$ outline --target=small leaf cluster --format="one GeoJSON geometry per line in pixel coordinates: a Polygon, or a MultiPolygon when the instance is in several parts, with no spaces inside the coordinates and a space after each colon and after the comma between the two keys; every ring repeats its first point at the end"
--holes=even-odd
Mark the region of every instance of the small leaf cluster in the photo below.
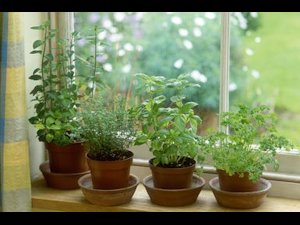
{"type": "Polygon", "coordinates": [[[82,112],[79,112],[78,117],[81,121],[81,125],[78,131],[82,136],[90,156],[96,157],[104,153],[108,153],[115,151],[126,151],[134,141],[136,136],[135,125],[135,121],[129,109],[126,109],[126,102],[124,98],[119,95],[115,97],[113,104],[105,103],[103,96],[98,95],[82,104],[82,112]]]}
{"type": "Polygon", "coordinates": [[[176,78],[170,79],[160,76],[152,76],[144,74],[136,74],[137,78],[143,85],[143,89],[147,95],[145,100],[133,110],[140,123],[141,130],[137,133],[136,145],[149,144],[149,149],[155,157],[153,164],[156,165],[165,165],[176,164],[185,157],[189,157],[200,161],[204,160],[198,149],[199,139],[200,138],[197,134],[198,125],[201,124],[201,118],[194,114],[193,108],[198,104],[194,102],[184,102],[185,97],[182,93],[186,88],[195,87],[199,87],[199,85],[188,81],[189,74],[180,75],[176,78]],[[175,95],[168,97],[165,94],[168,89],[174,90],[175,95]]]}
{"type": "Polygon", "coordinates": [[[269,107],[262,105],[251,108],[244,105],[239,105],[239,110],[236,112],[226,112],[221,115],[221,125],[225,127],[229,127],[229,133],[221,132],[216,132],[208,135],[201,140],[201,148],[207,153],[211,154],[214,164],[217,169],[225,170],[230,176],[237,172],[240,176],[244,176],[245,171],[249,173],[249,179],[256,182],[261,176],[266,165],[271,165],[274,170],[278,170],[279,164],[275,157],[278,149],[283,149],[288,150],[294,146],[284,137],[277,135],[276,127],[275,127],[277,119],[275,114],[271,111],[269,107]]]}

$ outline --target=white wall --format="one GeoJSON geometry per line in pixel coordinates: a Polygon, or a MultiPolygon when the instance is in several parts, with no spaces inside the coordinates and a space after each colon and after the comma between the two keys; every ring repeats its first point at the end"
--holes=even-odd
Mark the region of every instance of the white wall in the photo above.
{"type": "MultiPolygon", "coordinates": [[[[32,73],[34,69],[38,67],[41,59],[37,55],[33,55],[29,54],[32,50],[32,43],[37,39],[41,38],[41,32],[34,30],[30,29],[30,27],[40,25],[47,17],[47,13],[43,12],[24,12],[24,37],[25,63],[26,85],[27,114],[28,118],[32,117],[34,114],[34,109],[32,101],[31,103],[32,95],[29,94],[33,88],[36,84],[36,82],[31,82],[28,78],[32,73]]],[[[31,175],[32,179],[33,179],[40,175],[39,166],[45,159],[45,153],[44,144],[39,142],[36,136],[36,131],[34,127],[28,122],[29,131],[28,132],[29,139],[30,159],[31,175]]]]}

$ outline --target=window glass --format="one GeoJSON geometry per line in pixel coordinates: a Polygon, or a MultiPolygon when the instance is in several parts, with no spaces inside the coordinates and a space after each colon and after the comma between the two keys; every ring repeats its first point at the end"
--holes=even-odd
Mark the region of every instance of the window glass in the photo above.
{"type": "MultiPolygon", "coordinates": [[[[300,13],[286,13],[269,12],[265,13],[248,13],[247,18],[253,22],[248,23],[248,30],[244,32],[245,36],[242,40],[242,49],[241,54],[244,60],[244,64],[240,73],[240,78],[245,80],[244,85],[235,84],[232,79],[230,85],[233,92],[240,90],[241,94],[236,98],[231,100],[231,108],[237,104],[242,103],[246,103],[250,105],[263,104],[269,105],[279,117],[278,124],[278,130],[280,134],[286,136],[294,143],[297,149],[300,145],[299,132],[300,134],[300,103],[299,105],[300,94],[299,90],[300,78],[299,74],[300,68],[300,42],[299,37],[300,25],[298,21],[300,20],[300,13]]],[[[231,66],[231,74],[234,70],[231,66]]]]}
{"type": "MultiPolygon", "coordinates": [[[[218,118],[220,87],[220,41],[221,33],[220,13],[210,12],[115,12],[81,12],[75,14],[75,30],[80,31],[83,38],[78,41],[76,47],[77,52],[84,60],[95,51],[91,44],[87,34],[92,34],[91,28],[97,26],[101,29],[97,34],[97,40],[102,43],[97,49],[97,60],[102,69],[99,74],[99,78],[110,87],[112,93],[121,93],[130,98],[132,103],[140,102],[143,98],[143,92],[136,92],[138,84],[133,74],[141,72],[152,75],[157,75],[172,78],[184,73],[190,73],[190,79],[196,83],[200,84],[202,88],[186,91],[187,101],[194,101],[199,104],[196,109],[203,121],[198,133],[202,134],[209,130],[216,130],[218,126],[218,118]]],[[[243,74],[245,63],[243,52],[243,42],[248,31],[247,22],[254,18],[244,13],[233,13],[232,17],[231,36],[231,69],[230,98],[232,102],[243,92],[248,82],[243,74]]],[[[78,62],[77,64],[78,72],[84,75],[90,72],[78,62]]],[[[251,21],[255,25],[255,20],[251,21]]]]}

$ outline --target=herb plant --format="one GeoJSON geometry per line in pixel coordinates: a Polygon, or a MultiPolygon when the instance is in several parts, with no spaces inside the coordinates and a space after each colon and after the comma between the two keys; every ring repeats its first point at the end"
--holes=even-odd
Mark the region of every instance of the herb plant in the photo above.
{"type": "Polygon", "coordinates": [[[229,126],[229,134],[222,132],[218,132],[209,135],[202,140],[201,147],[204,151],[210,153],[214,162],[214,166],[218,169],[223,170],[231,176],[235,173],[238,173],[242,178],[245,172],[249,172],[249,179],[255,182],[260,178],[266,165],[271,165],[274,170],[277,170],[279,166],[278,162],[275,157],[277,149],[284,149],[288,150],[294,146],[284,137],[276,134],[276,115],[269,110],[271,109],[264,105],[251,108],[244,105],[239,105],[239,110],[236,112],[226,112],[221,115],[221,126],[229,126]]]}
{"type": "Polygon", "coordinates": [[[79,113],[82,124],[79,131],[81,134],[86,144],[89,156],[95,158],[108,157],[118,151],[126,151],[133,142],[135,138],[135,133],[134,120],[129,109],[126,109],[126,102],[124,98],[120,96],[115,97],[113,104],[105,104],[103,97],[99,95],[94,98],[87,101],[82,107],[85,110],[79,113]]]}
{"type": "Polygon", "coordinates": [[[172,166],[181,167],[182,159],[183,160],[187,157],[200,161],[204,160],[198,149],[199,139],[200,138],[197,134],[197,129],[201,121],[200,117],[194,114],[193,108],[198,104],[194,102],[184,102],[185,96],[182,94],[185,89],[191,87],[199,87],[199,85],[189,82],[188,79],[189,75],[180,75],[175,79],[170,79],[160,76],[151,76],[143,74],[137,74],[137,78],[143,82],[143,91],[146,91],[147,96],[143,103],[135,109],[135,112],[140,121],[141,131],[139,131],[135,142],[136,146],[145,143],[149,145],[149,149],[155,157],[152,163],[156,166],[172,166]],[[168,89],[172,89],[175,90],[175,95],[168,97],[165,94],[168,89]]]}
{"type": "MultiPolygon", "coordinates": [[[[52,29],[48,20],[39,26],[32,27],[32,29],[41,31],[43,34],[43,39],[34,41],[32,54],[41,55],[41,66],[35,69],[29,79],[39,82],[30,93],[34,96],[32,101],[36,102],[34,106],[37,115],[30,118],[29,122],[35,126],[37,130],[37,135],[40,141],[62,145],[70,144],[81,140],[80,134],[76,131],[80,124],[76,118],[76,114],[79,107],[79,99],[85,95],[80,93],[81,86],[76,78],[78,74],[75,78],[75,64],[76,58],[74,48],[76,42],[79,38],[79,32],[72,32],[70,39],[59,38],[57,29],[52,29]]],[[[95,82],[97,82],[96,75],[98,71],[96,61],[97,51],[95,55],[89,57],[90,61],[85,61],[87,67],[91,67],[92,73],[88,76],[93,83],[92,88],[86,87],[85,96],[93,95],[94,91],[95,82]]],[[[95,41],[94,45],[98,45],[97,41],[95,41]]],[[[95,27],[95,36],[97,31],[95,27]]]]}

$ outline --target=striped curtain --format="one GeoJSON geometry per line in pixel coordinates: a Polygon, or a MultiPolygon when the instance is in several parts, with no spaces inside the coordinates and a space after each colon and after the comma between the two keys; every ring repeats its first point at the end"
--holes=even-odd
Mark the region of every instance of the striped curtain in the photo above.
{"type": "Polygon", "coordinates": [[[23,27],[23,13],[19,12],[0,12],[0,37],[1,43],[0,47],[1,53],[0,58],[1,64],[0,71],[1,75],[0,80],[0,177],[0,203],[1,211],[31,211],[31,188],[30,179],[29,156],[27,134],[27,119],[26,112],[25,89],[24,54],[23,27]]]}

